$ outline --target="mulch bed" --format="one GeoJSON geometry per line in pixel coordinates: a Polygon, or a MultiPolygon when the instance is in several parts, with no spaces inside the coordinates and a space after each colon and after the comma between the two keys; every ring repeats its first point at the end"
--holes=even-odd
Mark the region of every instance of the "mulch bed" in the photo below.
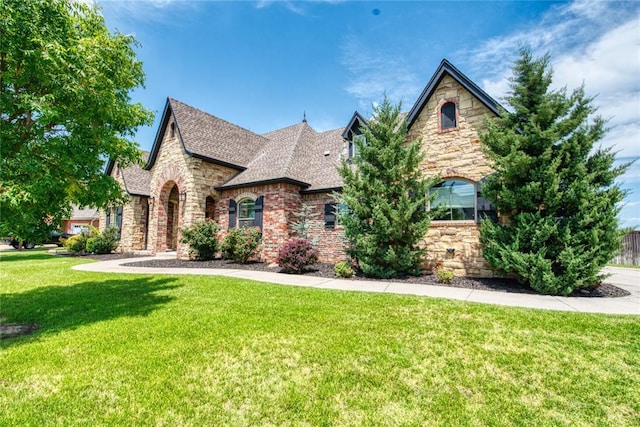
{"type": "MultiPolygon", "coordinates": [[[[434,275],[424,275],[420,276],[410,276],[392,279],[386,281],[453,287],[503,292],[533,294],[537,294],[534,290],[521,284],[514,279],[498,278],[454,277],[450,284],[439,283],[434,275]]],[[[239,264],[226,260],[219,259],[208,261],[193,261],[174,259],[157,259],[145,261],[132,262],[123,265],[136,267],[174,268],[239,269],[258,271],[281,272],[279,267],[271,267],[267,264],[258,262],[239,264]]],[[[569,297],[621,297],[631,295],[628,291],[607,283],[603,283],[594,289],[574,291],[569,297]]],[[[304,275],[329,278],[336,278],[332,264],[317,263],[307,269],[304,275]]],[[[361,275],[356,275],[350,280],[368,280],[381,281],[385,280],[368,278],[361,275]]]]}

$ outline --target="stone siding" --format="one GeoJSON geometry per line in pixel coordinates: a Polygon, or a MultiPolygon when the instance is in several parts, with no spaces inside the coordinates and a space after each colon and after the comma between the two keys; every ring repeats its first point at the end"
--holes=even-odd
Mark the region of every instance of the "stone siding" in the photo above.
{"type": "MultiPolygon", "coordinates": [[[[421,139],[425,156],[421,168],[426,177],[439,176],[445,178],[461,178],[477,184],[481,179],[493,172],[489,162],[482,152],[478,130],[483,128],[485,118],[494,116],[492,112],[454,79],[445,75],[408,132],[408,140],[421,139]],[[440,131],[440,107],[447,102],[455,102],[457,127],[440,131]]],[[[483,258],[479,241],[479,224],[473,221],[433,221],[425,240],[428,252],[425,268],[430,269],[437,265],[453,270],[456,275],[491,276],[491,270],[483,258]]]]}

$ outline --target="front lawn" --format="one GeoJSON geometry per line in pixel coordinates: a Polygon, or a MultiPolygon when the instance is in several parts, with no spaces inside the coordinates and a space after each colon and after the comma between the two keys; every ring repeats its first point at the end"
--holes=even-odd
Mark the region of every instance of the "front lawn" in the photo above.
{"type": "Polygon", "coordinates": [[[37,324],[39,328],[34,334],[0,341],[0,426],[82,425],[234,425],[448,425],[638,425],[640,421],[640,319],[636,316],[593,315],[510,308],[419,297],[334,291],[273,285],[229,278],[191,276],[110,275],[69,270],[71,265],[86,261],[34,252],[0,254],[0,317],[3,323],[37,324]]]}

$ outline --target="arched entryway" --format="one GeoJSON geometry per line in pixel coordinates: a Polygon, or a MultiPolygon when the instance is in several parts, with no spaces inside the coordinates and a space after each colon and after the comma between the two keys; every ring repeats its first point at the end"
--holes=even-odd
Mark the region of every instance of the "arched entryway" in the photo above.
{"type": "Polygon", "coordinates": [[[175,181],[167,181],[161,188],[159,194],[159,203],[156,211],[157,215],[157,230],[155,246],[157,252],[172,251],[178,251],[179,247],[179,229],[182,225],[182,207],[183,201],[180,196],[181,191],[183,191],[175,181]]]}
{"type": "Polygon", "coordinates": [[[180,204],[178,187],[174,184],[169,192],[167,201],[166,230],[166,250],[177,250],[178,239],[179,209],[180,204]]]}

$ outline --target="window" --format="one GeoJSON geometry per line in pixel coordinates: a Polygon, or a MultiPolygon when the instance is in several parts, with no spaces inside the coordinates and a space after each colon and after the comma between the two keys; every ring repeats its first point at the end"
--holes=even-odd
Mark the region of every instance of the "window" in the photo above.
{"type": "Polygon", "coordinates": [[[349,141],[349,159],[354,159],[357,154],[357,148],[356,141],[360,141],[360,142],[363,146],[366,142],[366,138],[364,135],[360,134],[361,135],[354,135],[352,141],[349,141]]]}
{"type": "Polygon", "coordinates": [[[440,111],[440,131],[456,128],[457,125],[456,120],[456,107],[454,102],[448,102],[443,104],[440,111]]]}
{"type": "Polygon", "coordinates": [[[238,227],[250,227],[254,226],[255,220],[255,201],[248,199],[243,199],[238,204],[238,227]]]}
{"type": "Polygon", "coordinates": [[[436,220],[444,220],[448,221],[467,220],[475,220],[476,189],[473,183],[461,180],[452,179],[441,182],[430,189],[432,196],[435,192],[435,198],[430,202],[431,209],[441,208],[442,212],[433,219],[436,220]]]}
{"type": "Polygon", "coordinates": [[[170,137],[173,138],[175,137],[175,123],[171,123],[170,128],[170,137]]]}
{"type": "Polygon", "coordinates": [[[245,198],[238,202],[232,199],[229,202],[229,228],[240,227],[259,227],[262,231],[263,219],[263,214],[264,196],[259,196],[255,201],[249,198],[245,198]]]}
{"type": "Polygon", "coordinates": [[[215,210],[215,202],[213,198],[211,196],[207,196],[205,202],[205,219],[212,219],[214,218],[215,210]]]}
{"type": "Polygon", "coordinates": [[[336,204],[332,203],[326,203],[324,206],[324,216],[325,228],[334,228],[336,223],[336,204]]]}
{"type": "Polygon", "coordinates": [[[121,238],[123,214],[123,206],[118,206],[116,209],[116,225],[118,229],[117,236],[118,240],[119,239],[121,238]]]}

